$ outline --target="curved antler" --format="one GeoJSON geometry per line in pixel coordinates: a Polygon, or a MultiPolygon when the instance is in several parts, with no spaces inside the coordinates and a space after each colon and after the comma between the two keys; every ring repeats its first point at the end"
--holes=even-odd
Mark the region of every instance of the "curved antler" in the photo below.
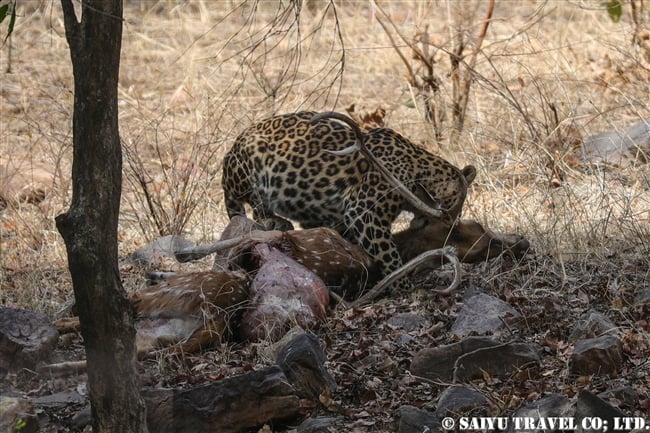
{"type": "Polygon", "coordinates": [[[348,307],[357,307],[373,300],[384,292],[386,288],[398,279],[402,278],[407,274],[429,260],[437,258],[445,258],[452,264],[454,271],[454,279],[450,285],[445,289],[437,290],[432,290],[436,293],[446,295],[451,293],[460,286],[461,278],[461,267],[460,262],[455,253],[455,247],[447,246],[442,248],[427,251],[419,255],[385,277],[375,285],[372,289],[356,300],[346,305],[348,307]]]}
{"type": "Polygon", "coordinates": [[[338,120],[350,126],[355,134],[356,140],[355,144],[339,151],[334,151],[324,150],[327,152],[339,156],[345,156],[359,150],[375,167],[384,177],[391,184],[402,193],[412,206],[425,214],[437,219],[449,215],[447,209],[435,209],[428,205],[419,198],[387,169],[383,164],[365,145],[363,133],[358,125],[354,120],[343,114],[335,112],[325,112],[314,115],[310,121],[311,125],[323,119],[330,118],[338,120]]]}

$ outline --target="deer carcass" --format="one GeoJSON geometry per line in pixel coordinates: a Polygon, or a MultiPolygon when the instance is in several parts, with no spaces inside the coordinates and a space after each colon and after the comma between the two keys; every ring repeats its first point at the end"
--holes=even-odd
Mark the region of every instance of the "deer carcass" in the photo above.
{"type": "Polygon", "coordinates": [[[329,303],[329,292],[323,281],[314,273],[278,250],[266,244],[258,244],[253,247],[253,255],[260,264],[250,287],[250,302],[243,315],[241,323],[241,330],[244,337],[254,341],[265,339],[275,340],[282,336],[290,327],[297,325],[303,328],[315,328],[325,316],[326,310],[329,303]]]}
{"type": "Polygon", "coordinates": [[[327,228],[281,231],[261,231],[256,223],[246,217],[234,216],[226,228],[221,240],[217,242],[184,249],[176,252],[177,259],[182,262],[203,257],[216,252],[213,270],[235,270],[242,269],[250,273],[257,271],[258,265],[252,258],[251,250],[256,244],[264,243],[275,248],[297,261],[320,277],[328,286],[338,293],[346,293],[349,298],[354,298],[361,287],[365,287],[377,281],[378,266],[360,247],[347,241],[335,230],[327,228]]]}
{"type": "MultiPolygon", "coordinates": [[[[326,227],[306,230],[274,231],[251,230],[240,234],[232,233],[233,238],[177,252],[177,256],[196,258],[219,251],[230,250],[227,256],[231,266],[237,268],[242,265],[250,273],[257,272],[259,265],[252,259],[254,245],[266,244],[289,256],[321,278],[327,287],[346,295],[346,299],[356,299],[379,280],[379,274],[372,259],[360,248],[344,239],[335,231],[326,227]]],[[[461,220],[452,226],[443,221],[433,222],[416,220],[405,230],[395,233],[394,240],[405,262],[411,260],[425,252],[448,246],[454,247],[460,261],[470,263],[485,261],[504,253],[519,257],[523,256],[529,248],[529,242],[520,235],[496,233],[471,220],[461,220]]],[[[221,284],[225,284],[228,278],[235,278],[239,303],[248,300],[249,282],[238,273],[227,271],[213,271],[171,276],[163,283],[147,288],[137,296],[136,308],[141,315],[196,318],[201,317],[201,309],[216,303],[202,298],[206,285],[206,278],[213,274],[223,279],[221,284]],[[172,312],[165,313],[166,308],[172,312]]],[[[192,348],[206,347],[223,337],[224,321],[202,321],[195,321],[202,330],[195,333],[187,331],[183,350],[188,351],[192,348]],[[215,331],[209,330],[212,323],[219,325],[215,331]]],[[[419,267],[435,268],[442,263],[442,252],[419,267]]]]}
{"type": "MultiPolygon", "coordinates": [[[[291,257],[321,277],[328,287],[349,298],[355,298],[364,287],[373,285],[379,278],[377,264],[359,247],[349,242],[331,228],[319,228],[302,230],[272,231],[249,230],[251,226],[239,220],[246,218],[236,216],[231,221],[231,226],[246,228],[243,232],[236,233],[230,232],[231,238],[178,251],[175,255],[182,258],[198,258],[215,252],[219,253],[218,265],[224,267],[224,256],[227,269],[242,268],[249,272],[255,271],[255,264],[250,259],[251,248],[258,243],[267,243],[291,257]]],[[[506,253],[518,258],[524,255],[531,245],[523,236],[512,233],[497,233],[485,228],[474,220],[459,220],[454,225],[442,220],[434,221],[424,218],[414,220],[408,228],[393,235],[395,243],[404,261],[409,261],[424,252],[450,246],[454,248],[460,261],[466,263],[482,262],[506,253]]],[[[439,267],[442,261],[429,263],[430,267],[439,267]]]]}
{"type": "Polygon", "coordinates": [[[440,221],[414,220],[410,227],[394,235],[394,240],[403,260],[407,261],[428,250],[449,246],[453,246],[460,261],[466,263],[477,263],[494,258],[504,253],[510,254],[516,258],[522,257],[530,248],[530,242],[518,234],[510,233],[497,233],[485,228],[476,221],[466,219],[457,221],[452,227],[448,222],[440,221]]]}
{"type": "Polygon", "coordinates": [[[246,274],[239,272],[218,272],[208,271],[181,275],[171,275],[158,284],[143,288],[132,296],[132,302],[138,317],[136,344],[139,354],[144,354],[155,348],[180,343],[177,350],[185,352],[194,352],[227,338],[231,328],[231,321],[249,299],[249,279],[246,274]]]}

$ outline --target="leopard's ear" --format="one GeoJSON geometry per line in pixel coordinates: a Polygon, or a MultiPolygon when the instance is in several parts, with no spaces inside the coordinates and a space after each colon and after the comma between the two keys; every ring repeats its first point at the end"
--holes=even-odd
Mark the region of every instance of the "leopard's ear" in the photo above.
{"type": "Polygon", "coordinates": [[[472,165],[466,165],[461,171],[465,178],[468,186],[472,183],[476,176],[477,172],[476,168],[472,165]]]}

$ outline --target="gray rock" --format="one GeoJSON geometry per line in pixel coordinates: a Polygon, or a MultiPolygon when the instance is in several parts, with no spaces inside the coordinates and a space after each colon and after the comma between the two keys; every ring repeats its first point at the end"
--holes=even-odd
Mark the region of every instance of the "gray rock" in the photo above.
{"type": "Polygon", "coordinates": [[[518,326],[521,322],[521,315],[511,306],[507,303],[499,299],[483,293],[479,293],[467,300],[461,309],[456,320],[453,324],[450,333],[462,337],[470,335],[485,335],[487,334],[498,335],[508,331],[510,326],[518,326]]]}
{"type": "Polygon", "coordinates": [[[405,347],[406,347],[410,345],[419,341],[416,337],[407,333],[399,333],[395,338],[394,342],[400,346],[405,347]]]}
{"type": "Polygon", "coordinates": [[[308,333],[298,335],[288,343],[278,354],[276,362],[283,372],[300,397],[318,400],[320,394],[326,389],[335,390],[337,385],[333,378],[325,367],[326,355],[321,347],[318,339],[314,334],[308,333]]]}
{"type": "MultiPolygon", "coordinates": [[[[557,394],[549,394],[536,401],[517,409],[511,418],[511,422],[509,422],[507,432],[510,433],[516,433],[522,430],[528,420],[536,426],[540,426],[539,421],[545,422],[551,418],[566,418],[568,423],[573,411],[572,403],[567,397],[557,394]]],[[[543,428],[535,431],[544,432],[555,432],[561,430],[568,430],[568,428],[552,428],[548,422],[545,424],[550,428],[543,428]]]]}
{"type": "Polygon", "coordinates": [[[452,386],[444,390],[439,397],[436,413],[437,416],[441,419],[447,416],[455,416],[469,414],[473,416],[481,416],[485,414],[485,407],[488,401],[481,392],[464,386],[452,386]]]}
{"type": "Polygon", "coordinates": [[[31,311],[6,307],[0,307],[0,376],[3,372],[25,368],[33,368],[39,363],[48,360],[58,340],[58,332],[45,314],[31,311]]]}
{"type": "Polygon", "coordinates": [[[399,408],[400,413],[399,424],[397,432],[400,433],[421,433],[425,432],[434,433],[442,432],[439,419],[434,413],[411,406],[406,405],[399,408]]]}
{"type": "Polygon", "coordinates": [[[603,162],[620,166],[625,167],[639,163],[641,164],[649,162],[650,148],[650,120],[646,119],[638,122],[625,129],[612,131],[608,131],[596,134],[589,137],[585,140],[582,147],[583,153],[583,161],[597,163],[603,162]]]}
{"type": "Polygon", "coordinates": [[[297,428],[297,433],[335,433],[341,430],[342,419],[337,417],[318,417],[314,418],[306,418],[297,428]]]}
{"type": "Polygon", "coordinates": [[[49,395],[38,397],[33,400],[34,404],[41,407],[64,407],[70,404],[80,404],[86,401],[86,398],[80,394],[75,390],[71,390],[69,391],[64,391],[57,393],[49,395]]]}
{"type": "MultiPolygon", "coordinates": [[[[627,416],[622,411],[610,405],[587,390],[582,390],[578,396],[575,413],[576,429],[576,433],[580,433],[603,432],[604,430],[596,425],[591,428],[587,425],[583,425],[583,421],[590,418],[595,419],[597,418],[607,423],[607,431],[613,431],[617,426],[614,418],[619,418],[627,416]]],[[[628,433],[630,429],[623,429],[619,427],[615,433],[628,433]]]]}
{"type": "Polygon", "coordinates": [[[619,369],[623,362],[623,357],[621,343],[617,337],[609,336],[602,336],[578,341],[575,346],[569,364],[570,371],[575,374],[590,375],[600,375],[613,374],[619,369]]]}
{"type": "Polygon", "coordinates": [[[612,389],[598,394],[598,397],[605,400],[616,400],[626,405],[631,407],[637,405],[639,400],[639,397],[636,390],[630,386],[623,386],[618,388],[612,389]]]}
{"type": "Polygon", "coordinates": [[[398,313],[388,319],[388,324],[391,328],[398,329],[402,329],[407,332],[411,332],[428,326],[430,322],[425,318],[420,315],[412,313],[398,313]]]}
{"type": "Polygon", "coordinates": [[[617,335],[618,329],[614,323],[601,313],[594,311],[590,311],[581,316],[574,330],[569,337],[569,342],[575,342],[582,339],[594,338],[604,335],[617,335]]]}
{"type": "Polygon", "coordinates": [[[92,406],[88,405],[77,412],[72,418],[70,422],[73,427],[77,430],[81,430],[92,423],[92,416],[91,407],[92,406]]]}
{"type": "Polygon", "coordinates": [[[499,343],[487,337],[469,337],[459,342],[448,345],[424,349],[414,355],[411,365],[410,370],[413,375],[433,380],[449,381],[453,379],[456,362],[461,355],[469,353],[481,348],[498,346],[499,343]]]}
{"type": "Polygon", "coordinates": [[[492,347],[481,348],[461,356],[457,359],[453,379],[455,383],[461,383],[470,381],[474,379],[483,377],[483,374],[487,373],[493,376],[500,377],[508,376],[522,369],[537,369],[540,364],[540,350],[536,345],[528,343],[523,343],[511,342],[492,347]]]}
{"type": "Polygon", "coordinates": [[[479,294],[485,294],[485,292],[481,287],[477,286],[474,284],[469,283],[463,294],[463,302],[465,302],[471,298],[472,297],[479,294]]]}

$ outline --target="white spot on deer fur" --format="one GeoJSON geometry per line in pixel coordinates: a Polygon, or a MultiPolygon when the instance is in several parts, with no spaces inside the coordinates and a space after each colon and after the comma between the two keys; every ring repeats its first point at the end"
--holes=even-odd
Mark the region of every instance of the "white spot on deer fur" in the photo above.
{"type": "Polygon", "coordinates": [[[181,294],[185,291],[178,286],[172,286],[164,288],[158,291],[161,295],[168,294],[170,295],[181,294]]]}

